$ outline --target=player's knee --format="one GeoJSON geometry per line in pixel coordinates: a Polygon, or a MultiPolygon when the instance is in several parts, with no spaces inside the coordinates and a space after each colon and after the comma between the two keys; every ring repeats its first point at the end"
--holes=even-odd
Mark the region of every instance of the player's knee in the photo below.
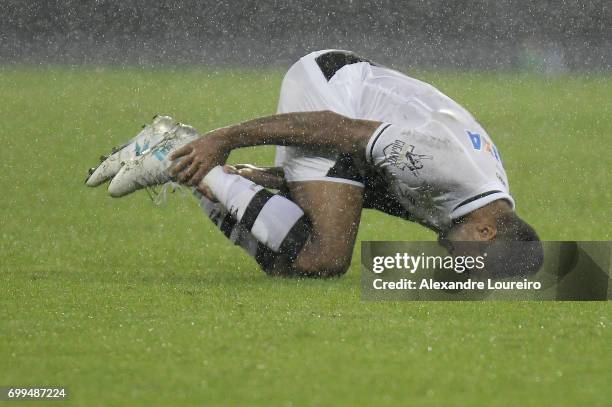
{"type": "Polygon", "coordinates": [[[272,276],[301,277],[323,278],[338,277],[346,273],[350,265],[350,257],[339,257],[330,252],[317,249],[311,245],[305,248],[298,253],[296,257],[284,255],[272,255],[271,260],[266,267],[262,267],[265,272],[272,276]]]}
{"type": "Polygon", "coordinates": [[[336,257],[330,254],[326,255],[320,255],[314,256],[298,256],[293,266],[299,275],[310,277],[317,277],[321,278],[338,277],[346,273],[350,265],[350,259],[346,259],[341,257],[336,257]]]}

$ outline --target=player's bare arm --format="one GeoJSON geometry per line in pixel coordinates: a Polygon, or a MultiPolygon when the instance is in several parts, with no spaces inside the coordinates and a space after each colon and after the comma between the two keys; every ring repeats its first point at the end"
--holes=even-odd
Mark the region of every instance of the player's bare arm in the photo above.
{"type": "Polygon", "coordinates": [[[364,152],[368,139],[381,123],[368,120],[352,119],[330,111],[319,111],[282,114],[259,118],[235,125],[215,130],[174,152],[170,158],[174,160],[181,158],[170,173],[185,184],[198,185],[204,175],[216,166],[224,164],[231,150],[238,148],[259,145],[310,146],[327,148],[359,157],[364,152]]]}

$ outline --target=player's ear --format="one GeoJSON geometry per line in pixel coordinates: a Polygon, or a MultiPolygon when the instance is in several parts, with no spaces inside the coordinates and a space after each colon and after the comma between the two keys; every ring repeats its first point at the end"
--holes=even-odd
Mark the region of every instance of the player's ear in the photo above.
{"type": "Polygon", "coordinates": [[[477,227],[477,232],[481,241],[489,241],[494,239],[497,234],[497,229],[495,224],[491,224],[487,222],[488,223],[480,223],[477,227]]]}

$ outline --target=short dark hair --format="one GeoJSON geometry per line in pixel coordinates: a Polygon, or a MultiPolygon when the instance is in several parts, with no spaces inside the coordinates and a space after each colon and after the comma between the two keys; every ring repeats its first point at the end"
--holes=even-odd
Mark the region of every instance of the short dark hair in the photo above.
{"type": "Polygon", "coordinates": [[[503,278],[506,277],[517,277],[533,275],[539,270],[542,265],[544,258],[544,253],[542,244],[535,230],[531,226],[512,211],[499,215],[496,220],[497,233],[487,250],[491,274],[495,277],[503,278]]]}

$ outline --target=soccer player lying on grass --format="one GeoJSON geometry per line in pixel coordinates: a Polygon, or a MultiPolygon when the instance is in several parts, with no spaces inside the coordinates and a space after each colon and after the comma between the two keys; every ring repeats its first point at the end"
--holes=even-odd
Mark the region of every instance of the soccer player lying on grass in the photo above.
{"type": "Polygon", "coordinates": [[[302,58],[289,69],[283,80],[277,114],[214,130],[200,136],[192,127],[172,123],[171,118],[161,117],[93,171],[87,181],[88,185],[95,186],[110,178],[109,192],[113,196],[123,196],[136,190],[174,180],[193,187],[206,213],[232,241],[246,249],[268,273],[276,275],[324,277],[342,275],[349,266],[363,206],[370,207],[420,224],[437,232],[441,244],[456,254],[461,241],[480,241],[496,253],[500,265],[497,274],[502,276],[534,273],[543,260],[542,248],[536,232],[516,214],[500,155],[487,133],[468,111],[432,86],[344,51],[327,50],[312,53],[302,58]],[[276,171],[223,166],[232,149],[258,145],[277,145],[276,171]],[[513,249],[512,242],[536,242],[519,252],[513,249]],[[264,186],[282,189],[281,193],[272,193],[264,186]]]}

